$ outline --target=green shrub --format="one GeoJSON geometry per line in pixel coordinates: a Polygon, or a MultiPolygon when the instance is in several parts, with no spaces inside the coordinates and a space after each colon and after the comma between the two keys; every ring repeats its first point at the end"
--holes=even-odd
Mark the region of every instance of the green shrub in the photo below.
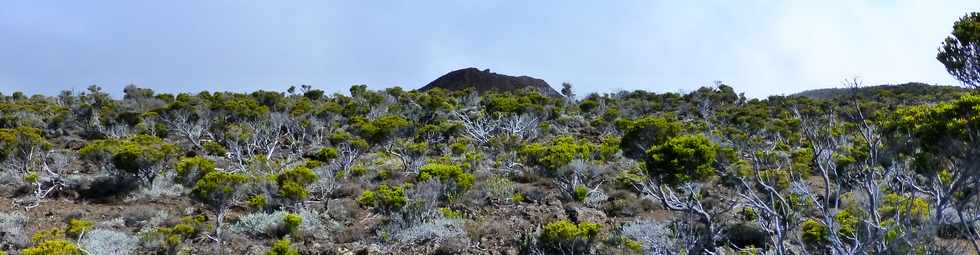
{"type": "Polygon", "coordinates": [[[523,146],[519,152],[521,157],[530,164],[541,166],[553,171],[558,169],[575,159],[590,159],[593,153],[596,149],[595,145],[585,140],[576,140],[570,136],[561,136],[556,138],[547,144],[535,143],[523,146]]]}
{"type": "Polygon", "coordinates": [[[921,220],[926,219],[930,213],[930,206],[928,201],[922,198],[904,196],[894,193],[889,193],[882,198],[881,205],[879,212],[883,218],[910,218],[921,220]]]}
{"type": "MultiPolygon", "coordinates": [[[[237,199],[241,186],[247,183],[250,178],[240,173],[232,173],[217,171],[208,174],[196,182],[191,194],[193,199],[203,204],[213,211],[217,218],[216,228],[223,228],[223,217],[231,205],[233,200],[237,199]]],[[[220,230],[215,238],[221,240],[220,230]]]]}
{"type": "Polygon", "coordinates": [[[64,228],[58,227],[48,229],[44,230],[39,230],[34,233],[31,238],[31,242],[38,244],[47,241],[53,240],[66,239],[66,232],[64,228]]]}
{"type": "Polygon", "coordinates": [[[521,114],[533,111],[544,112],[545,106],[553,104],[555,100],[551,98],[544,96],[536,90],[521,90],[520,91],[500,92],[496,92],[492,91],[483,95],[481,101],[486,111],[492,115],[508,115],[521,114]]]}
{"type": "Polygon", "coordinates": [[[191,186],[204,176],[215,171],[216,167],[215,162],[200,156],[196,156],[194,157],[186,157],[181,159],[176,166],[175,169],[177,173],[177,180],[182,183],[188,186],[191,186]]]}
{"type": "Polygon", "coordinates": [[[629,189],[634,187],[634,185],[645,182],[648,178],[642,173],[646,170],[644,165],[638,165],[632,168],[623,170],[618,173],[614,178],[614,184],[620,188],[629,189]]]}
{"type": "Polygon", "coordinates": [[[645,150],[652,146],[666,142],[669,138],[680,134],[683,128],[683,124],[677,121],[662,117],[652,116],[645,117],[633,120],[621,120],[616,123],[618,129],[624,134],[619,145],[626,157],[637,159],[643,158],[645,150]]]}
{"type": "Polygon", "coordinates": [[[322,148],[308,158],[322,162],[329,162],[338,157],[338,151],[336,148],[332,147],[326,147],[322,148]]]}
{"type": "Polygon", "coordinates": [[[848,210],[840,210],[834,217],[835,221],[839,227],[839,235],[850,238],[855,238],[861,221],[861,220],[856,214],[851,212],[848,210]]]}
{"type": "Polygon", "coordinates": [[[227,202],[241,185],[246,183],[249,179],[245,175],[234,173],[216,171],[207,174],[197,181],[192,191],[192,197],[206,203],[222,203],[227,202]]]}
{"type": "Polygon", "coordinates": [[[355,118],[352,123],[352,126],[356,133],[373,144],[377,144],[388,139],[390,137],[398,130],[409,126],[410,124],[407,120],[400,116],[396,115],[386,115],[370,121],[363,118],[355,118]]]}
{"type": "Polygon", "coordinates": [[[781,169],[769,169],[760,171],[759,176],[763,182],[774,187],[779,190],[784,190],[790,187],[791,181],[791,174],[789,171],[781,169]]]}
{"type": "Polygon", "coordinates": [[[26,127],[18,127],[16,128],[0,128],[0,162],[1,162],[12,156],[22,157],[27,156],[22,154],[30,152],[32,147],[43,150],[49,150],[52,146],[43,136],[39,129],[26,127]]]}
{"type": "Polygon", "coordinates": [[[219,143],[212,141],[208,141],[203,144],[203,147],[206,153],[209,155],[219,156],[223,156],[227,154],[227,151],[225,147],[219,143]]]}
{"type": "Polygon", "coordinates": [[[518,192],[516,192],[511,196],[511,200],[515,203],[520,203],[524,201],[525,199],[523,194],[518,192]]]}
{"type": "Polygon", "coordinates": [[[267,255],[299,255],[300,253],[295,249],[291,247],[291,243],[288,239],[283,239],[275,242],[271,248],[269,252],[265,253],[267,255]]]}
{"type": "Polygon", "coordinates": [[[633,239],[623,237],[623,246],[624,246],[628,249],[633,252],[640,253],[642,253],[644,248],[642,243],[633,239]]]}
{"type": "Polygon", "coordinates": [[[339,132],[334,132],[328,135],[327,139],[331,144],[336,145],[349,142],[353,139],[353,137],[350,133],[343,131],[337,131],[339,132]]]}
{"type": "Polygon", "coordinates": [[[505,177],[499,176],[493,176],[483,182],[482,189],[486,197],[490,200],[494,202],[499,202],[506,201],[511,198],[515,191],[516,187],[515,183],[505,177]]]}
{"type": "Polygon", "coordinates": [[[442,207],[444,208],[439,208],[440,213],[446,218],[451,219],[462,219],[463,217],[462,212],[446,207],[442,207]]]}
{"type": "Polygon", "coordinates": [[[356,166],[352,166],[350,171],[353,176],[362,176],[368,172],[368,168],[366,166],[360,165],[354,165],[356,166]]]}
{"type": "MultiPolygon", "coordinates": [[[[269,112],[268,106],[262,104],[254,98],[247,95],[226,93],[215,93],[214,102],[212,106],[213,110],[223,110],[229,112],[234,120],[253,120],[269,112]]],[[[258,92],[252,94],[259,95],[258,92]]]]}
{"type": "Polygon", "coordinates": [[[76,245],[68,241],[63,239],[57,240],[48,240],[41,243],[33,247],[29,248],[23,250],[21,254],[26,255],[80,255],[84,254],[76,245]]]}
{"type": "Polygon", "coordinates": [[[595,108],[599,106],[599,102],[595,100],[591,99],[587,99],[582,101],[579,105],[579,108],[582,112],[587,113],[591,113],[591,111],[595,108]]]}
{"type": "Polygon", "coordinates": [[[259,194],[258,195],[254,195],[249,198],[247,202],[248,206],[255,209],[259,209],[264,208],[267,204],[267,200],[266,196],[259,194]]]}
{"type": "Polygon", "coordinates": [[[589,190],[587,187],[583,186],[579,186],[575,187],[574,191],[575,195],[575,199],[580,202],[585,200],[588,195],[589,190]]]}
{"type": "Polygon", "coordinates": [[[469,144],[467,140],[463,139],[457,139],[452,143],[450,144],[450,148],[454,154],[461,154],[465,153],[467,149],[469,144]]]}
{"type": "Polygon", "coordinates": [[[80,219],[70,219],[68,223],[68,227],[65,232],[66,235],[73,238],[78,238],[83,234],[91,230],[94,226],[94,222],[86,220],[80,219]]]}
{"type": "Polygon", "coordinates": [[[146,239],[149,243],[160,245],[166,250],[165,254],[176,254],[176,252],[185,240],[195,238],[200,234],[210,230],[211,226],[207,224],[207,218],[201,214],[197,216],[189,216],[181,218],[181,222],[169,227],[159,227],[147,234],[146,239]]]}
{"type": "Polygon", "coordinates": [[[39,174],[35,171],[29,171],[23,178],[23,180],[29,183],[34,183],[39,181],[41,179],[40,178],[39,174]]]}
{"type": "Polygon", "coordinates": [[[600,160],[609,160],[614,158],[616,154],[620,151],[620,145],[621,141],[619,137],[614,136],[606,136],[602,137],[601,143],[597,149],[600,160]]]}
{"type": "Polygon", "coordinates": [[[716,160],[715,156],[719,148],[706,137],[702,135],[684,135],[671,138],[664,143],[659,145],[655,145],[646,152],[648,156],[646,162],[647,170],[650,175],[660,178],[666,184],[676,184],[689,181],[700,180],[713,176],[713,165],[716,160]]]}
{"type": "Polygon", "coordinates": [[[308,185],[316,181],[319,177],[310,169],[304,166],[300,166],[285,171],[276,176],[276,181],[279,188],[279,194],[294,201],[302,200],[307,198],[309,192],[307,188],[308,185]]]}
{"type": "Polygon", "coordinates": [[[393,187],[386,185],[381,185],[374,191],[364,191],[356,200],[360,205],[378,208],[384,211],[388,211],[397,210],[403,207],[407,202],[407,198],[405,194],[404,187],[399,186],[393,187]]]}
{"type": "Polygon", "coordinates": [[[303,220],[302,216],[298,214],[291,213],[287,213],[283,218],[284,226],[287,232],[292,235],[296,234],[299,228],[299,227],[303,220]]]}
{"type": "Polygon", "coordinates": [[[140,170],[149,168],[155,165],[160,164],[166,161],[176,154],[178,150],[176,146],[166,142],[158,137],[145,135],[137,135],[133,137],[125,139],[96,140],[84,146],[78,151],[81,157],[99,164],[106,162],[111,162],[116,168],[132,174],[139,174],[140,170]]]}
{"type": "Polygon", "coordinates": [[[465,172],[460,166],[451,164],[431,163],[419,168],[418,180],[423,182],[434,178],[445,184],[453,185],[460,191],[468,190],[475,183],[475,176],[465,172]]]}
{"type": "Polygon", "coordinates": [[[601,230],[601,225],[587,222],[580,222],[578,225],[567,220],[555,221],[544,226],[540,238],[548,248],[559,250],[563,253],[577,253],[588,249],[594,239],[601,230]]]}
{"type": "Polygon", "coordinates": [[[802,240],[808,244],[814,245],[818,245],[826,242],[829,233],[827,227],[822,223],[814,219],[808,219],[803,221],[801,225],[802,235],[802,240]]]}

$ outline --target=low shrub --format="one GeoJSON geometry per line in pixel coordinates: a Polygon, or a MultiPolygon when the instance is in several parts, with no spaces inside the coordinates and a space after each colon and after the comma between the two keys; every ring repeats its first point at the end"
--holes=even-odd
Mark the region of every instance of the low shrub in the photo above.
{"type": "Polygon", "coordinates": [[[483,183],[481,187],[485,198],[491,201],[496,202],[500,202],[509,200],[513,200],[512,197],[515,194],[516,186],[513,182],[506,178],[498,176],[490,178],[483,183]]]}
{"type": "Polygon", "coordinates": [[[115,254],[119,255],[132,254],[139,246],[139,241],[137,238],[122,232],[100,229],[96,229],[89,232],[79,241],[79,243],[83,249],[91,254],[115,254]]]}
{"type": "Polygon", "coordinates": [[[251,208],[256,209],[261,209],[266,207],[268,202],[266,196],[259,194],[251,196],[247,201],[247,205],[251,208]]]}
{"type": "Polygon", "coordinates": [[[203,144],[204,151],[209,155],[218,156],[224,156],[228,153],[225,147],[219,143],[212,141],[208,141],[203,144]]]}
{"type": "Polygon", "coordinates": [[[308,158],[322,162],[331,162],[332,160],[337,158],[339,154],[337,149],[333,147],[325,147],[320,149],[311,155],[308,156],[308,158]]]}
{"type": "Polygon", "coordinates": [[[26,230],[28,222],[28,218],[19,212],[12,212],[8,213],[4,212],[0,212],[0,233],[0,250],[12,250],[25,247],[30,244],[30,239],[26,230]]]}
{"type": "Polygon", "coordinates": [[[561,136],[556,138],[549,143],[536,143],[525,145],[520,149],[519,154],[527,163],[543,167],[551,171],[555,171],[575,159],[591,159],[594,151],[598,148],[593,144],[585,140],[577,140],[570,136],[561,136]]]}
{"type": "Polygon", "coordinates": [[[641,244],[644,254],[669,254],[670,248],[674,246],[674,241],[670,238],[674,235],[666,224],[655,221],[638,221],[624,224],[620,231],[620,235],[628,239],[641,244]]]}
{"type": "Polygon", "coordinates": [[[587,253],[595,238],[601,230],[601,225],[587,222],[581,222],[577,224],[567,220],[555,221],[544,226],[540,236],[546,249],[563,253],[567,253],[582,254],[587,253]]]}
{"type": "Polygon", "coordinates": [[[432,179],[436,179],[445,184],[453,191],[466,191],[475,183],[475,176],[464,171],[460,166],[452,164],[432,163],[422,166],[419,170],[418,181],[423,182],[432,179]]]}
{"type": "Polygon", "coordinates": [[[94,225],[94,222],[86,220],[80,219],[70,219],[68,223],[68,227],[65,232],[68,237],[77,238],[81,236],[85,233],[92,229],[94,225]]]}
{"type": "Polygon", "coordinates": [[[374,191],[365,191],[355,200],[363,206],[374,207],[386,212],[397,210],[404,206],[407,202],[407,198],[405,195],[405,188],[402,186],[396,186],[394,187],[386,185],[381,185],[374,191]]]}
{"type": "Polygon", "coordinates": [[[200,156],[196,156],[194,157],[186,157],[181,159],[177,164],[175,168],[177,175],[177,180],[187,187],[191,187],[202,177],[216,170],[215,162],[200,156]]]}
{"type": "Polygon", "coordinates": [[[80,248],[74,244],[67,240],[61,239],[51,240],[44,241],[31,248],[24,249],[21,254],[24,255],[82,255],[84,254],[80,248]]]}
{"type": "Polygon", "coordinates": [[[319,177],[310,169],[304,166],[300,166],[284,171],[275,177],[279,190],[279,195],[284,197],[293,201],[299,201],[307,198],[309,194],[307,187],[309,185],[316,181],[319,177]]]}
{"type": "Polygon", "coordinates": [[[392,240],[401,244],[437,244],[449,240],[463,240],[467,238],[466,234],[463,228],[463,222],[457,219],[439,218],[410,226],[392,234],[392,240]]]}
{"type": "Polygon", "coordinates": [[[145,234],[145,241],[144,245],[151,250],[160,252],[166,254],[175,254],[183,244],[185,240],[195,238],[199,235],[212,229],[211,225],[207,224],[207,218],[201,214],[197,216],[189,216],[181,218],[180,223],[167,227],[159,227],[145,234]]]}
{"type": "Polygon", "coordinates": [[[252,213],[243,216],[236,222],[230,226],[231,231],[255,237],[260,237],[279,238],[288,234],[294,238],[303,237],[315,234],[321,228],[319,220],[316,213],[302,209],[296,213],[292,213],[284,211],[277,211],[269,213],[262,212],[252,213]]]}
{"type": "Polygon", "coordinates": [[[286,213],[283,218],[283,224],[288,234],[295,235],[298,231],[303,219],[300,215],[292,213],[286,213]]]}
{"type": "Polygon", "coordinates": [[[828,228],[822,223],[814,219],[807,219],[802,222],[801,226],[802,236],[802,240],[806,243],[810,245],[818,245],[826,242],[829,232],[828,228]]]}
{"type": "Polygon", "coordinates": [[[83,160],[84,159],[97,162],[97,164],[103,162],[110,162],[118,169],[133,174],[139,173],[140,170],[150,168],[154,165],[162,163],[177,153],[178,149],[175,145],[166,142],[158,137],[146,135],[137,135],[133,137],[125,139],[119,139],[97,140],[86,145],[78,151],[83,160]]]}
{"type": "Polygon", "coordinates": [[[275,242],[269,251],[264,254],[269,255],[298,255],[300,254],[296,249],[292,248],[291,243],[288,239],[283,239],[275,242]]]}

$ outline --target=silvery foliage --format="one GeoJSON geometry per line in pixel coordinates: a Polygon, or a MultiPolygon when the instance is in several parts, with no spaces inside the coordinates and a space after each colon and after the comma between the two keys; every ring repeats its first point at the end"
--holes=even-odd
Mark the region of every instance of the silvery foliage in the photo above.
{"type": "Polygon", "coordinates": [[[625,224],[620,231],[621,235],[641,243],[643,246],[644,254],[670,254],[670,247],[675,247],[674,242],[671,238],[673,234],[665,223],[654,221],[637,221],[631,223],[625,224]]]}
{"type": "Polygon", "coordinates": [[[430,220],[401,230],[394,234],[393,238],[397,243],[408,244],[438,243],[452,239],[463,239],[467,238],[463,226],[463,220],[459,219],[450,219],[441,217],[436,219],[430,220]]]}
{"type": "Polygon", "coordinates": [[[502,119],[499,126],[501,130],[503,130],[518,138],[529,140],[536,138],[538,134],[538,128],[539,118],[530,114],[523,114],[517,115],[515,114],[502,119]]]}
{"type": "Polygon", "coordinates": [[[159,210],[156,214],[146,221],[145,223],[141,224],[141,228],[138,233],[141,235],[153,231],[171,218],[171,215],[165,210],[159,210]]]}
{"type": "Polygon", "coordinates": [[[107,228],[111,229],[118,228],[122,228],[126,227],[125,221],[126,220],[121,217],[117,217],[106,221],[99,222],[97,223],[97,227],[102,228],[107,228]]]}
{"type": "Polygon", "coordinates": [[[450,219],[443,216],[438,210],[438,203],[444,186],[437,181],[431,180],[415,186],[407,195],[413,199],[397,213],[393,214],[388,223],[379,230],[379,236],[388,240],[383,240],[395,246],[419,244],[437,244],[450,239],[461,240],[466,240],[462,219],[450,219]]]}
{"type": "MultiPolygon", "coordinates": [[[[230,227],[231,231],[238,233],[257,237],[268,236],[273,236],[285,229],[284,221],[287,211],[276,211],[271,213],[259,212],[248,214],[244,216],[237,222],[230,227]]],[[[302,208],[297,214],[303,219],[298,228],[299,235],[310,235],[318,233],[322,228],[322,223],[316,213],[302,208]]]]}
{"type": "Polygon", "coordinates": [[[607,201],[609,197],[597,186],[595,189],[589,189],[589,190],[583,202],[586,206],[594,208],[598,208],[602,202],[607,201]]]}
{"type": "MultiPolygon", "coordinates": [[[[328,168],[331,169],[334,173],[339,172],[344,173],[344,178],[349,178],[349,172],[351,168],[363,152],[355,147],[348,143],[342,143],[337,146],[338,153],[338,157],[332,161],[328,168]]],[[[331,176],[336,176],[332,174],[331,176]]]]}
{"type": "Polygon", "coordinates": [[[389,107],[398,103],[398,99],[393,96],[389,94],[384,94],[384,100],[379,104],[372,106],[369,112],[366,117],[370,120],[374,120],[383,116],[389,112],[389,107]]]}
{"type": "Polygon", "coordinates": [[[258,237],[265,236],[271,236],[283,228],[284,218],[287,212],[285,211],[276,211],[271,213],[261,212],[250,213],[240,218],[240,220],[234,224],[230,226],[230,230],[237,233],[258,237]]]}
{"type": "Polygon", "coordinates": [[[133,193],[129,198],[131,200],[150,199],[150,200],[169,197],[180,197],[185,191],[185,187],[182,185],[175,182],[176,172],[172,171],[161,171],[157,177],[153,179],[147,187],[142,188],[137,192],[133,193]]]}
{"type": "Polygon", "coordinates": [[[139,240],[135,237],[122,232],[102,229],[96,229],[89,232],[85,233],[83,237],[79,240],[79,244],[84,251],[88,254],[97,255],[120,255],[133,254],[135,250],[139,247],[139,240]]]}
{"type": "Polygon", "coordinates": [[[328,200],[328,196],[335,190],[341,186],[337,181],[335,177],[335,171],[330,169],[333,167],[319,167],[314,169],[315,173],[320,177],[313,183],[309,186],[309,190],[312,198],[318,200],[324,201],[328,200]]]}
{"type": "Polygon", "coordinates": [[[29,245],[30,236],[25,229],[28,222],[28,217],[19,212],[9,212],[11,213],[0,212],[0,250],[5,249],[12,249],[15,247],[21,247],[29,245]]]}
{"type": "Polygon", "coordinates": [[[437,180],[432,179],[425,182],[417,184],[407,192],[406,197],[411,198],[405,206],[397,213],[393,215],[388,227],[389,233],[398,231],[439,217],[440,213],[438,210],[439,203],[446,186],[437,180]]]}
{"type": "Polygon", "coordinates": [[[486,198],[491,200],[498,201],[505,201],[510,199],[516,190],[516,186],[513,182],[508,179],[504,177],[498,176],[494,176],[489,179],[481,185],[481,190],[486,198]]]}
{"type": "Polygon", "coordinates": [[[456,119],[462,123],[463,129],[463,135],[481,145],[489,143],[490,140],[500,125],[500,121],[498,120],[482,116],[478,116],[475,118],[471,118],[468,113],[457,111],[453,111],[453,114],[456,119]]]}
{"type": "Polygon", "coordinates": [[[5,166],[0,166],[0,186],[7,187],[16,187],[20,185],[20,183],[24,182],[22,174],[18,171],[12,168],[8,168],[5,166]]]}
{"type": "Polygon", "coordinates": [[[459,100],[459,105],[463,106],[464,109],[472,109],[477,108],[481,106],[482,98],[478,92],[474,91],[459,100]]]}
{"type": "Polygon", "coordinates": [[[601,191],[600,186],[603,181],[598,167],[583,160],[577,159],[570,162],[559,170],[554,182],[565,197],[572,200],[576,199],[576,189],[583,186],[589,190],[586,200],[592,204],[586,203],[589,207],[594,207],[607,198],[605,194],[601,191]]]}
{"type": "Polygon", "coordinates": [[[202,143],[202,138],[207,135],[210,127],[210,117],[202,114],[206,112],[208,113],[211,111],[199,111],[202,113],[196,113],[186,110],[178,110],[163,118],[162,121],[167,124],[170,129],[183,138],[187,140],[197,148],[203,148],[202,143]],[[195,114],[197,114],[198,118],[194,118],[195,114]]]}
{"type": "Polygon", "coordinates": [[[300,225],[298,230],[300,234],[305,236],[314,235],[318,233],[322,233],[324,228],[323,223],[317,212],[309,210],[305,208],[301,208],[297,213],[303,220],[300,225]]]}
{"type": "Polygon", "coordinates": [[[28,223],[28,217],[19,212],[9,212],[11,213],[0,212],[0,229],[7,230],[7,229],[23,227],[28,223]]]}
{"type": "Polygon", "coordinates": [[[108,127],[100,131],[110,138],[117,139],[124,138],[130,136],[134,133],[132,128],[127,125],[123,124],[113,124],[108,127]]]}
{"type": "Polygon", "coordinates": [[[66,177],[66,172],[69,167],[71,160],[70,156],[60,151],[45,151],[33,146],[25,157],[12,157],[5,161],[3,168],[8,169],[23,169],[21,174],[25,174],[29,171],[34,171],[38,178],[31,184],[33,195],[23,199],[15,199],[15,204],[25,205],[24,209],[31,209],[39,206],[42,201],[50,195],[64,191],[70,186],[66,177]]]}

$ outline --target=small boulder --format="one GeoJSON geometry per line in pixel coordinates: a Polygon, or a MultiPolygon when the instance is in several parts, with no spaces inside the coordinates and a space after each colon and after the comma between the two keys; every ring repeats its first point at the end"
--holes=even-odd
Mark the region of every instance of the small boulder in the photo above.
{"type": "Polygon", "coordinates": [[[570,206],[565,209],[569,219],[570,220],[577,223],[586,222],[602,224],[606,224],[607,220],[607,215],[603,212],[596,209],[583,206],[570,206]]]}

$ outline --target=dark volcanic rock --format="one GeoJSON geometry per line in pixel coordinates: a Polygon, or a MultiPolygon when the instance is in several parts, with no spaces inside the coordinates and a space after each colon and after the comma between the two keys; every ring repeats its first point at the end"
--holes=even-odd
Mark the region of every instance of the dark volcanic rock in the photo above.
{"type": "Polygon", "coordinates": [[[500,91],[512,91],[527,88],[531,88],[537,90],[547,96],[560,96],[560,94],[555,90],[544,80],[526,76],[511,76],[490,72],[489,69],[482,71],[476,68],[467,68],[450,72],[442,76],[423,87],[419,90],[423,91],[435,88],[442,88],[448,90],[461,90],[472,87],[479,93],[493,90],[500,91]]]}

